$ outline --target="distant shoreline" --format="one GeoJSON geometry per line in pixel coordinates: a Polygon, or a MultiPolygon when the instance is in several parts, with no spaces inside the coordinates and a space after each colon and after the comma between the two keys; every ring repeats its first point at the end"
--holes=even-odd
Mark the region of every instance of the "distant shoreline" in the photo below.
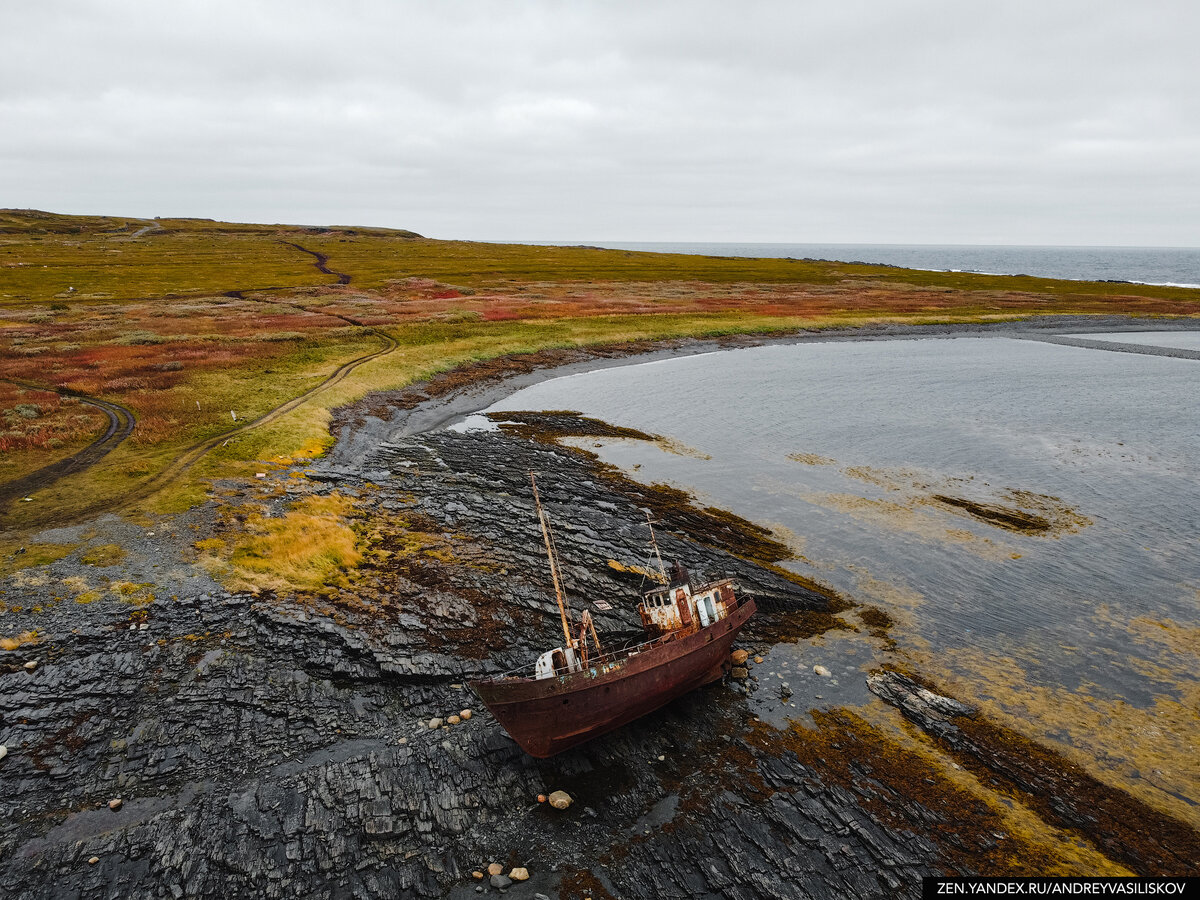
{"type": "Polygon", "coordinates": [[[600,249],[748,258],[768,258],[870,265],[919,271],[1021,277],[1034,277],[1091,283],[1122,283],[1152,286],[1200,289],[1200,247],[1107,247],[1015,245],[881,244],[745,242],[526,241],[520,242],[535,246],[584,246],[600,249]]]}
{"type": "MultiPolygon", "coordinates": [[[[555,349],[514,355],[519,364],[506,368],[504,358],[452,369],[429,381],[415,383],[397,390],[376,391],[334,411],[330,431],[336,442],[316,467],[336,469],[357,467],[382,442],[398,436],[408,437],[439,431],[527,387],[556,378],[602,369],[760,346],[837,341],[862,341],[1024,335],[1057,339],[1060,335],[1136,331],[1200,331],[1200,320],[1193,318],[1153,318],[1120,316],[1052,315],[985,323],[908,324],[894,323],[824,329],[742,334],[711,338],[682,338],[624,344],[617,347],[587,347],[569,351],[555,349]]],[[[1153,355],[1190,357],[1190,353],[1174,353],[1168,350],[1153,355]]]]}

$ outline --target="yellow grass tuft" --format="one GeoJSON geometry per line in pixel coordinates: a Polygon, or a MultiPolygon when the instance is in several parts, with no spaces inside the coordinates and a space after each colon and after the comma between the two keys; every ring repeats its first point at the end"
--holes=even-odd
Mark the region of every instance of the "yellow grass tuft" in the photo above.
{"type": "Polygon", "coordinates": [[[15,650],[26,644],[35,644],[39,642],[38,636],[36,631],[24,631],[13,637],[0,638],[0,650],[7,651],[15,650]]]}
{"type": "Polygon", "coordinates": [[[258,592],[262,590],[296,590],[315,591],[342,585],[347,571],[357,565],[362,557],[358,537],[345,521],[353,509],[352,499],[332,493],[326,496],[311,496],[298,501],[284,517],[274,518],[257,515],[247,520],[245,533],[235,534],[229,547],[218,547],[211,541],[201,541],[196,546],[210,554],[200,562],[216,574],[223,574],[231,587],[258,592]]]}
{"type": "Polygon", "coordinates": [[[80,557],[80,561],[86,565],[103,568],[115,565],[122,561],[126,555],[126,550],[115,544],[107,544],[87,549],[80,557]]]}

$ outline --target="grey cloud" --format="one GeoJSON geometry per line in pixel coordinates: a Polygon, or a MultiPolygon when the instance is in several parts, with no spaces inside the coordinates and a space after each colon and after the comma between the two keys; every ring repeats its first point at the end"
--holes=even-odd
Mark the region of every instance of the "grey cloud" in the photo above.
{"type": "Polygon", "coordinates": [[[1187,2],[931,2],[568,3],[50,2],[10,9],[0,44],[0,204],[86,212],[201,215],[233,219],[394,225],[444,237],[602,239],[1193,244],[1200,225],[1200,116],[1194,88],[1200,68],[1190,44],[1200,16],[1187,2]]]}

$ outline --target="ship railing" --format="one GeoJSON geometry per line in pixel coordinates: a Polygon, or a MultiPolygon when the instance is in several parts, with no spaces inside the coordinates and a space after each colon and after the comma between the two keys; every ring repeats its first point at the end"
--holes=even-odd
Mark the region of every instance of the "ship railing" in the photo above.
{"type": "MultiPolygon", "coordinates": [[[[565,669],[555,669],[555,676],[569,675],[607,665],[655,648],[676,639],[676,632],[669,632],[656,638],[639,642],[628,642],[616,649],[597,656],[589,654],[586,668],[573,670],[565,669]]],[[[536,667],[536,661],[490,677],[494,679],[525,678],[533,679],[536,667]]],[[[746,600],[740,596],[736,596],[733,604],[727,607],[730,613],[744,605],[746,600]]]]}

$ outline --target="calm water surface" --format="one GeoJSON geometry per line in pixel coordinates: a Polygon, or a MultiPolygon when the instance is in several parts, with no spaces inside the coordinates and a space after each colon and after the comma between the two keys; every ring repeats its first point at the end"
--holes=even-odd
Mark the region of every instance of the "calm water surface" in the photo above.
{"type": "MultiPolygon", "coordinates": [[[[1200,362],[996,337],[813,343],[738,350],[591,372],[549,381],[520,391],[492,410],[570,409],[680,441],[695,453],[668,452],[642,441],[609,441],[586,447],[645,481],[668,481],[784,535],[798,555],[794,569],[893,614],[901,653],[974,682],[975,699],[1001,695],[1001,680],[1017,705],[1030,697],[1067,698],[1081,710],[1134,709],[1153,717],[1168,702],[1187,706],[1197,695],[1196,649],[1200,620],[1200,362]],[[1050,526],[1040,534],[1012,531],[940,498],[1033,512],[1050,526]]],[[[1025,709],[1047,733],[1056,731],[1055,711],[1025,709]]],[[[1188,792],[1189,769],[1173,782],[1176,793],[1200,800],[1200,785],[1188,792]]],[[[1196,335],[1162,335],[1167,346],[1196,347],[1196,335]]],[[[1161,338],[1141,333],[1110,338],[1154,342],[1161,338]]]]}

